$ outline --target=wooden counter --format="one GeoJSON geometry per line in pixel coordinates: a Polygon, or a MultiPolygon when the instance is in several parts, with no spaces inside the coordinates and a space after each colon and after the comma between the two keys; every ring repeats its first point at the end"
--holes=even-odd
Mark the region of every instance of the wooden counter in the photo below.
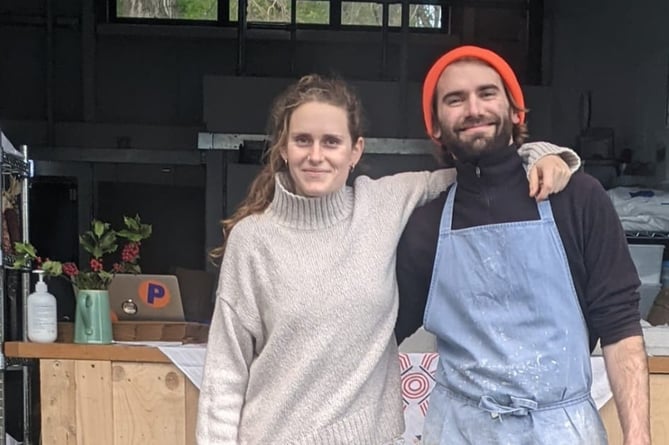
{"type": "MultiPolygon", "coordinates": [[[[69,343],[60,343],[42,344],[26,342],[5,342],[5,356],[12,357],[46,359],[96,360],[104,360],[138,362],[167,363],[172,363],[158,348],[145,346],[137,346],[122,344],[100,345],[85,345],[69,343]]],[[[651,374],[669,374],[669,356],[649,357],[649,370],[651,374]]]]}
{"type": "Polygon", "coordinates": [[[117,345],[40,344],[16,342],[6,342],[4,354],[8,357],[32,358],[39,359],[40,378],[41,428],[42,443],[52,445],[159,445],[190,445],[195,443],[194,437],[198,390],[156,347],[117,345]]]}
{"type": "MultiPolygon", "coordinates": [[[[61,343],[45,344],[6,342],[5,356],[40,359],[40,382],[42,443],[52,445],[86,445],[92,443],[103,445],[189,445],[195,443],[194,437],[198,390],[159,349],[153,347],[120,345],[82,345],[61,343]]],[[[649,357],[651,395],[651,423],[654,445],[669,444],[669,357],[649,357]]],[[[609,436],[609,445],[622,445],[622,435],[615,406],[612,399],[600,411],[609,436]]]]}

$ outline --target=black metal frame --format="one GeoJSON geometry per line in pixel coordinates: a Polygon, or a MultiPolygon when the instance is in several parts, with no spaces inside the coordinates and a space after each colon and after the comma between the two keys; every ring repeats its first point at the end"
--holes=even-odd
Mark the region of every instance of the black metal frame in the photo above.
{"type": "MultiPolygon", "coordinates": [[[[165,25],[224,26],[236,27],[238,22],[229,18],[229,10],[230,0],[218,0],[217,20],[164,19],[130,18],[117,16],[117,0],[106,0],[106,7],[103,21],[110,23],[165,25]]],[[[396,26],[387,26],[387,19],[379,26],[347,25],[341,24],[341,8],[342,0],[330,0],[330,24],[308,24],[296,23],[294,11],[294,1],[291,1],[291,23],[271,23],[251,22],[246,25],[251,28],[276,29],[290,29],[290,27],[297,27],[301,29],[339,29],[344,28],[348,29],[378,31],[381,27],[387,27],[391,31],[401,29],[396,26]]],[[[411,27],[412,32],[427,33],[450,33],[448,15],[442,13],[441,28],[433,28],[411,27]]],[[[411,5],[440,5],[446,12],[450,6],[459,1],[427,0],[416,0],[407,2],[411,5]]],[[[390,4],[405,4],[403,0],[383,0],[379,1],[369,0],[343,0],[349,2],[372,3],[381,3],[386,10],[390,4]]]]}
{"type": "MultiPolygon", "coordinates": [[[[283,30],[290,32],[291,41],[296,41],[297,30],[319,30],[323,31],[344,30],[382,33],[384,42],[387,41],[388,36],[397,34],[448,35],[452,34],[452,8],[457,7],[477,7],[511,9],[523,10],[527,16],[527,29],[526,68],[524,74],[524,82],[531,85],[541,85],[543,81],[543,36],[544,0],[520,0],[514,1],[492,0],[376,0],[383,5],[382,26],[341,25],[341,5],[343,0],[330,0],[330,24],[306,24],[296,23],[295,0],[291,0],[291,23],[264,23],[247,21],[244,6],[247,0],[238,0],[239,4],[237,20],[230,20],[229,13],[230,0],[218,0],[217,20],[153,19],[117,17],[117,0],[97,0],[97,16],[102,23],[109,23],[151,25],[205,26],[223,28],[236,29],[239,42],[237,75],[244,75],[244,53],[243,42],[246,38],[248,30],[258,29],[283,30]],[[434,4],[442,6],[441,28],[426,28],[410,27],[404,22],[408,20],[408,13],[402,13],[402,26],[388,26],[389,4],[411,5],[416,4],[434,4]]],[[[369,2],[375,0],[344,0],[348,1],[369,2]]]]}

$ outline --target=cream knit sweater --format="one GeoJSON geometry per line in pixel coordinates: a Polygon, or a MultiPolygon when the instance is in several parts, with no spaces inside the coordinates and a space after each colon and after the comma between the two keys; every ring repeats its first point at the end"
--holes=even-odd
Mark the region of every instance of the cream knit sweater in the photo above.
{"type": "MultiPolygon", "coordinates": [[[[372,445],[385,444],[402,435],[404,427],[397,348],[393,334],[398,302],[395,275],[395,251],[400,235],[414,208],[438,196],[456,177],[453,169],[433,172],[408,172],[373,180],[364,176],[357,178],[353,187],[346,187],[331,195],[311,199],[289,193],[285,186],[287,177],[277,174],[275,196],[267,211],[245,218],[231,231],[221,269],[215,311],[212,319],[198,413],[197,438],[199,445],[222,445],[235,444],[372,445]]],[[[518,151],[533,162],[543,154],[560,152],[572,166],[578,167],[578,157],[550,144],[530,144],[518,151]]]]}

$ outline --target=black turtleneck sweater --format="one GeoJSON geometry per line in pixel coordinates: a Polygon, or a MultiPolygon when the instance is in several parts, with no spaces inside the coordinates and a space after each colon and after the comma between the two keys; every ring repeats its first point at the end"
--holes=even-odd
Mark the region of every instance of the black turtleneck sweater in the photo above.
{"type": "MultiPolygon", "coordinates": [[[[555,221],[566,252],[572,277],[589,332],[591,351],[599,338],[603,347],[628,337],[641,334],[637,289],[640,284],[627,244],[623,229],[608,195],[597,180],[582,172],[576,172],[563,192],[549,196],[555,221]]],[[[456,161],[458,187],[455,198],[453,221],[453,229],[520,221],[540,219],[535,200],[528,195],[528,181],[515,145],[487,155],[475,164],[456,161]]],[[[432,274],[442,211],[448,192],[443,192],[439,197],[414,211],[400,240],[397,253],[397,273],[400,300],[398,320],[395,331],[399,343],[421,326],[432,274]]]]}

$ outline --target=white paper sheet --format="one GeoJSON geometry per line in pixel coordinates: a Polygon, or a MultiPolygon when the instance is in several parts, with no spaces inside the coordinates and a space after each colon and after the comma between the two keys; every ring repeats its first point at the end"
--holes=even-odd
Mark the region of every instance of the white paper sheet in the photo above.
{"type": "Polygon", "coordinates": [[[169,346],[159,346],[160,351],[168,357],[186,376],[199,391],[202,380],[206,349],[206,344],[185,344],[187,345],[169,346]]]}
{"type": "Polygon", "coordinates": [[[642,325],[647,353],[651,356],[665,356],[669,355],[669,325],[665,324],[664,325],[652,326],[642,319],[642,325]]]}
{"type": "Polygon", "coordinates": [[[603,357],[599,356],[597,357],[591,357],[592,375],[593,381],[591,389],[591,395],[595,403],[598,410],[602,408],[612,397],[612,394],[607,376],[603,357]]]}
{"type": "Polygon", "coordinates": [[[6,434],[6,445],[20,445],[23,443],[16,440],[11,436],[8,434],[6,434]]]}

